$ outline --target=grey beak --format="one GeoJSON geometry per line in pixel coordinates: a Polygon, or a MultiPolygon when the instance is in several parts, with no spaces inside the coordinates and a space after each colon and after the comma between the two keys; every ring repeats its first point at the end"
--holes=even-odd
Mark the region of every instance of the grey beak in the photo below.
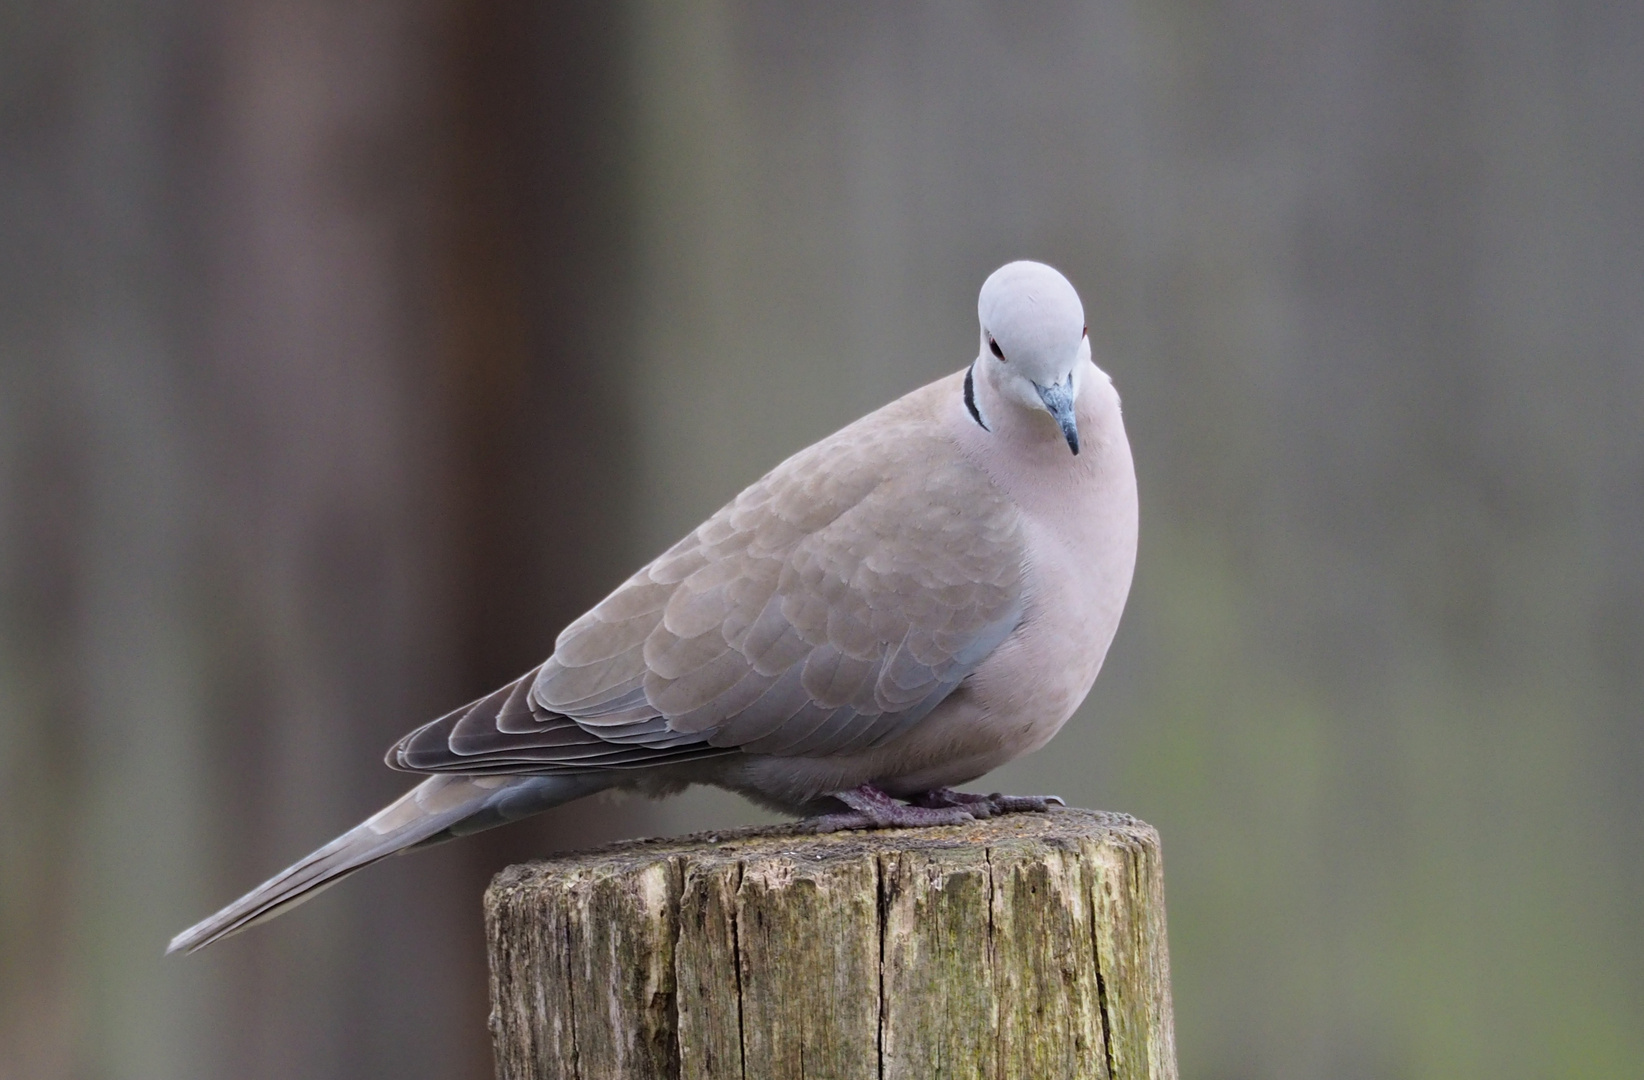
{"type": "Polygon", "coordinates": [[[1074,412],[1073,379],[1070,373],[1066,383],[1049,387],[1033,383],[1047,410],[1059,425],[1070,449],[1075,456],[1079,454],[1079,437],[1074,412]]]}

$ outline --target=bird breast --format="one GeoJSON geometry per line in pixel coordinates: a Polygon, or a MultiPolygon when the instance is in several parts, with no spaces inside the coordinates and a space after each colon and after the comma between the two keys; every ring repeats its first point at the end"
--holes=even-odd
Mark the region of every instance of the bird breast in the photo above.
{"type": "Polygon", "coordinates": [[[1062,726],[1090,691],[1116,632],[1132,579],[1137,546],[1137,492],[1131,455],[1116,394],[1107,376],[1094,368],[1086,373],[1076,415],[1087,449],[1076,458],[1052,441],[1030,453],[987,453],[973,431],[960,430],[968,447],[1022,511],[1026,532],[1028,605],[1020,629],[978,668],[970,683],[1007,759],[1043,746],[1062,726]]]}

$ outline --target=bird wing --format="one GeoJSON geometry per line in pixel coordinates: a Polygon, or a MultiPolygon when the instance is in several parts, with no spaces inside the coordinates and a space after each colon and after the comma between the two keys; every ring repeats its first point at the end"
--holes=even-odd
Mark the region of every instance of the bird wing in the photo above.
{"type": "Polygon", "coordinates": [[[1024,534],[1018,510],[982,471],[958,454],[911,395],[787,460],[562,632],[553,656],[533,673],[405,738],[390,754],[390,764],[417,771],[524,772],[642,767],[726,752],[821,756],[865,750],[892,738],[925,716],[1019,625],[1024,608],[1024,534]]]}

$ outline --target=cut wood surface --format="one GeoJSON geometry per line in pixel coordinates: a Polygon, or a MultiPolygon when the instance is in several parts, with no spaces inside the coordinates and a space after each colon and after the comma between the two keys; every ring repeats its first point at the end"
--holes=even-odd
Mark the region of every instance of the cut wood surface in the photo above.
{"type": "Polygon", "coordinates": [[[1149,825],[1124,815],[1060,808],[1048,814],[1016,814],[954,827],[806,835],[781,826],[626,844],[509,868],[498,876],[485,897],[497,1075],[505,1080],[636,1078],[1091,1078],[1171,1080],[1176,1076],[1159,838],[1149,825]]]}

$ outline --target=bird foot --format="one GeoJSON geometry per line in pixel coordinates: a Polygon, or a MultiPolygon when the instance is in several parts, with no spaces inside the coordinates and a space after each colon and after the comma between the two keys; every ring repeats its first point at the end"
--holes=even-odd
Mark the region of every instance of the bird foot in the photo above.
{"type": "Polygon", "coordinates": [[[972,815],[962,807],[921,807],[900,802],[872,785],[863,785],[852,790],[833,793],[830,797],[849,807],[847,812],[821,815],[805,819],[801,824],[807,831],[822,833],[838,831],[884,828],[905,828],[963,824],[972,820],[972,815]]]}
{"type": "Polygon", "coordinates": [[[849,807],[846,812],[814,816],[800,823],[807,831],[820,833],[881,828],[907,828],[962,824],[1007,813],[1047,811],[1052,805],[1065,805],[1058,796],[1011,796],[998,793],[983,795],[960,792],[944,788],[921,793],[904,804],[872,785],[863,785],[852,790],[834,793],[831,797],[849,807]]]}
{"type": "Polygon", "coordinates": [[[1066,806],[1065,802],[1058,796],[1017,796],[994,793],[985,795],[940,788],[919,794],[909,800],[915,807],[932,808],[959,807],[978,820],[1002,814],[1025,812],[1046,812],[1053,806],[1066,806]]]}

